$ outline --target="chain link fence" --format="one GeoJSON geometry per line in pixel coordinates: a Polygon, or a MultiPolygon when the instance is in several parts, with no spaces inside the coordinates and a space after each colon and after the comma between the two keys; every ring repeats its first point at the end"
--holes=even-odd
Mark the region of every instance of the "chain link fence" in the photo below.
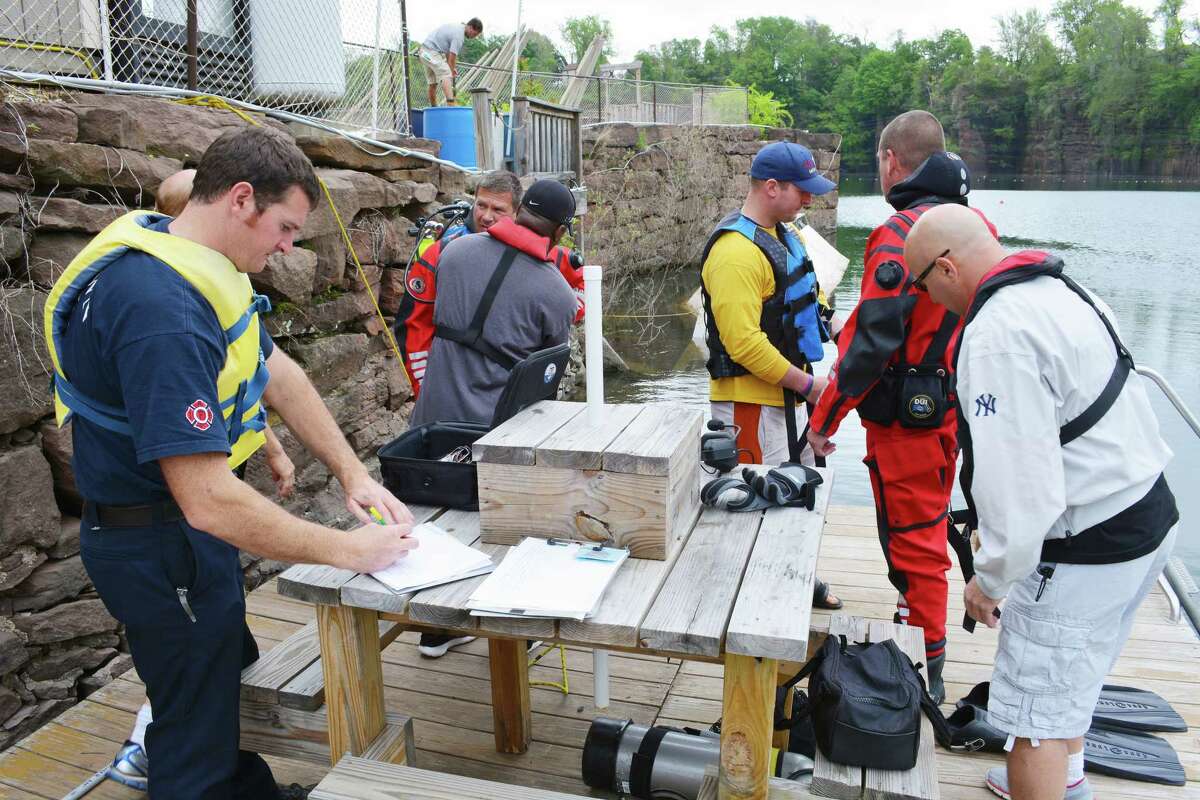
{"type": "MultiPolygon", "coordinates": [[[[393,0],[53,0],[0,0],[0,70],[66,79],[85,78],[112,84],[129,84],[194,90],[314,118],[348,131],[410,132],[410,110],[429,105],[425,68],[415,56],[404,57],[400,6],[393,0]]],[[[516,94],[581,107],[585,122],[653,122],[683,124],[737,124],[747,122],[746,89],[739,87],[692,86],[600,77],[575,78],[564,74],[518,72],[516,94]]],[[[508,107],[513,77],[510,70],[459,63],[455,89],[460,103],[469,104],[469,89],[488,86],[498,107],[508,107]]]]}

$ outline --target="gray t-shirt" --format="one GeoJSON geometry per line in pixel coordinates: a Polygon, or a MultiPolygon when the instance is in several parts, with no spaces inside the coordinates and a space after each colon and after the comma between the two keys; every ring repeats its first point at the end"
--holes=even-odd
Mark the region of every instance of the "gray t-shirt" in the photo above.
{"type": "MultiPolygon", "coordinates": [[[[517,256],[498,291],[491,310],[484,323],[482,338],[495,348],[518,361],[537,351],[566,342],[576,309],[575,296],[560,272],[553,266],[522,253],[517,256]]],[[[468,421],[490,424],[510,371],[475,350],[440,337],[434,338],[421,391],[409,424],[415,426],[436,421],[468,421]]],[[[507,247],[485,233],[467,235],[451,242],[441,254],[437,270],[437,291],[434,313],[434,323],[460,329],[468,327],[490,279],[507,247]]]]}
{"type": "Polygon", "coordinates": [[[423,43],[424,47],[444,54],[452,52],[457,55],[460,51],[464,43],[465,27],[462,23],[448,23],[437,28],[429,35],[423,43]]]}

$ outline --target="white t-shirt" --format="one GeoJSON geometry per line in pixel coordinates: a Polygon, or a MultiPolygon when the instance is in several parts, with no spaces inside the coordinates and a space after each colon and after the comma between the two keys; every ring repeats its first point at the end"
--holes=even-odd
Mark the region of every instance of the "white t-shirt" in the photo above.
{"type": "MultiPolygon", "coordinates": [[[[971,490],[979,516],[980,549],[974,558],[978,585],[991,599],[1003,598],[1014,583],[1030,574],[1037,566],[1043,541],[1078,533],[1132,506],[1148,492],[1173,455],[1161,436],[1141,378],[1132,372],[1115,403],[1094,427],[1065,446],[1060,445],[1058,429],[1088,408],[1105,388],[1116,362],[1116,350],[1098,314],[1056,277],[1044,276],[998,289],[964,331],[957,366],[957,392],[973,442],[974,472],[971,490]]],[[[1116,327],[1113,312],[1097,298],[1097,304],[1116,327]]]]}

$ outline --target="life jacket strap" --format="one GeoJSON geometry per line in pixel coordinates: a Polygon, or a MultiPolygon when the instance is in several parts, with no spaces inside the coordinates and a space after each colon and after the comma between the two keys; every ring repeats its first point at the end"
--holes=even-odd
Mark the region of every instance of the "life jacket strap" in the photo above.
{"type": "Polygon", "coordinates": [[[237,322],[225,331],[226,344],[231,344],[241,337],[247,330],[255,314],[270,312],[272,306],[267,296],[255,293],[252,302],[237,322]]]}
{"type": "Polygon", "coordinates": [[[52,391],[56,391],[60,399],[72,413],[76,413],[93,423],[110,431],[127,436],[132,436],[132,429],[128,421],[128,417],[123,409],[93,400],[77,390],[63,375],[58,374],[51,377],[52,391]]]}

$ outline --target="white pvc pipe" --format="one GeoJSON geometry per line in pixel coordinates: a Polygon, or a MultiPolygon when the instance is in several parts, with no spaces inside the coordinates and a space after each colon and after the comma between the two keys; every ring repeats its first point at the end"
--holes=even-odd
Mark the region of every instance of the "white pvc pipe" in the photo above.
{"type": "Polygon", "coordinates": [[[503,165],[505,157],[511,147],[513,125],[515,120],[513,112],[517,85],[517,73],[522,40],[521,31],[522,1],[518,0],[517,7],[517,16],[510,90],[509,111],[509,121],[507,126],[504,150],[500,155],[499,161],[503,165]]]}
{"type": "Polygon", "coordinates": [[[381,8],[382,0],[376,0],[375,19],[375,46],[373,60],[371,106],[372,131],[376,133],[380,130],[379,126],[378,105],[379,83],[381,20],[381,8]]]}
{"type": "Polygon", "coordinates": [[[99,5],[103,71],[104,79],[108,81],[114,81],[114,76],[112,54],[111,32],[108,2],[101,2],[99,5]]]}
{"type": "Polygon", "coordinates": [[[586,313],[584,322],[585,334],[585,354],[586,400],[588,423],[592,425],[602,424],[605,415],[603,375],[602,293],[601,288],[602,268],[597,265],[583,266],[583,271],[586,313]]]}
{"type": "MultiPolygon", "coordinates": [[[[585,313],[585,365],[587,418],[590,425],[601,425],[605,416],[603,373],[602,294],[602,268],[597,265],[583,266],[585,313]]],[[[593,650],[594,706],[600,710],[610,705],[608,652],[603,650],[593,650]]]]}
{"type": "Polygon", "coordinates": [[[609,682],[609,669],[608,652],[603,650],[593,650],[594,699],[594,706],[598,709],[605,709],[610,705],[609,682]]]}

